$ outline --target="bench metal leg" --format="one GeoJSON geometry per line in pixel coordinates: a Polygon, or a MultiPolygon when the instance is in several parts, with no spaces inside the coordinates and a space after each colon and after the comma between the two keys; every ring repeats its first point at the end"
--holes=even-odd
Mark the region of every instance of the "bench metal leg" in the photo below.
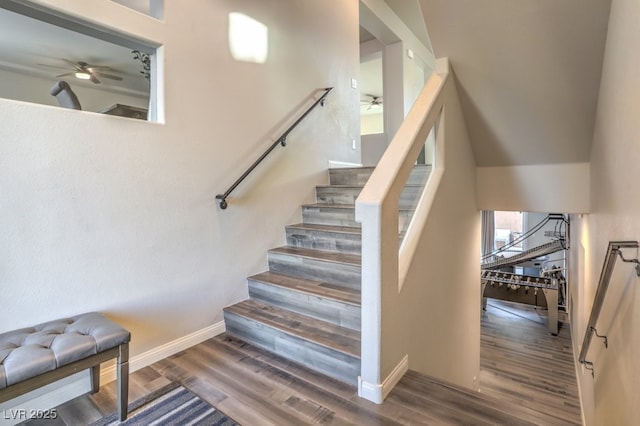
{"type": "Polygon", "coordinates": [[[126,420],[128,413],[128,390],[129,368],[128,360],[129,356],[129,350],[128,343],[125,343],[119,346],[120,350],[120,353],[117,360],[117,399],[119,420],[122,421],[126,420]]]}
{"type": "Polygon", "coordinates": [[[91,393],[93,394],[98,392],[100,387],[100,364],[97,365],[90,368],[90,375],[91,393]]]}

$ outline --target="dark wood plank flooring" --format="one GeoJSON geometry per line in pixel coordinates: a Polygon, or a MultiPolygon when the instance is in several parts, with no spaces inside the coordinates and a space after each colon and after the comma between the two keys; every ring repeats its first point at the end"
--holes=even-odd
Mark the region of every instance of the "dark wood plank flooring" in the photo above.
{"type": "Polygon", "coordinates": [[[480,387],[482,393],[509,400],[523,406],[542,411],[576,424],[581,424],[581,412],[573,359],[570,327],[565,315],[561,315],[558,335],[554,336],[549,333],[546,323],[546,310],[527,305],[489,299],[487,309],[482,318],[480,387]]]}
{"type": "MultiPolygon", "coordinates": [[[[482,322],[481,393],[459,388],[409,370],[383,404],[377,405],[357,397],[356,388],[312,371],[255,347],[222,335],[135,372],[130,375],[130,402],[140,398],[172,381],[182,384],[243,425],[299,425],[303,424],[410,425],[424,424],[441,425],[567,425],[580,423],[579,405],[575,396],[575,387],[567,327],[562,327],[558,337],[548,336],[544,322],[536,313],[491,301],[482,322]]],[[[103,386],[98,394],[81,396],[57,408],[59,415],[55,425],[81,425],[90,423],[116,409],[115,382],[103,386]]],[[[32,420],[29,424],[43,424],[32,420]]]]}

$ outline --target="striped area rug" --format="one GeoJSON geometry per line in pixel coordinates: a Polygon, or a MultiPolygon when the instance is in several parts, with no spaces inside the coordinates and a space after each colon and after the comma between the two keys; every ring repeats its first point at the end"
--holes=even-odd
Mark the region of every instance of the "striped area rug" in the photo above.
{"type": "Polygon", "coordinates": [[[116,412],[92,424],[94,426],[127,425],[135,426],[168,425],[206,425],[235,426],[240,425],[184,387],[173,383],[141,401],[136,401],[130,405],[128,419],[124,422],[119,422],[116,412]]]}

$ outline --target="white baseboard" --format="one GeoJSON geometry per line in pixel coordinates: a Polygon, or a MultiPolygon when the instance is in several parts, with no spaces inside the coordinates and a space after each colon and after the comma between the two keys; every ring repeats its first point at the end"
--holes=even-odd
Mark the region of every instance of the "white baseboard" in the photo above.
{"type": "MultiPolygon", "coordinates": [[[[225,332],[226,328],[223,320],[217,323],[175,340],[138,355],[131,357],[129,361],[129,366],[130,372],[133,372],[198,344],[202,342],[225,332]]],[[[101,370],[100,381],[101,385],[116,380],[116,368],[115,363],[101,370]]]]}
{"type": "MultiPolygon", "coordinates": [[[[23,415],[29,413],[33,410],[45,410],[50,409],[90,391],[90,383],[88,370],[52,383],[21,396],[0,404],[0,426],[6,426],[13,425],[25,420],[23,415]]],[[[226,329],[224,320],[214,324],[138,355],[131,357],[129,361],[130,372],[135,371],[203,342],[208,339],[224,333],[226,329]]],[[[107,367],[101,369],[100,381],[101,385],[116,380],[116,372],[115,361],[107,367]]]]}
{"type": "Polygon", "coordinates": [[[389,375],[385,378],[381,384],[375,384],[364,381],[361,376],[358,379],[358,395],[363,398],[380,405],[408,370],[408,355],[405,355],[401,361],[396,366],[389,375]]]}

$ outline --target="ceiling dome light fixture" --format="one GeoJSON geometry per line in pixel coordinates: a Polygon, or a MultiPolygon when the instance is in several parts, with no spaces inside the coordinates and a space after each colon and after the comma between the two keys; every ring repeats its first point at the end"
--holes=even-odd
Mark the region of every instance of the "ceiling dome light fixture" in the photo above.
{"type": "Polygon", "coordinates": [[[76,78],[84,80],[88,80],[92,77],[91,76],[89,73],[85,72],[76,72],[75,75],[76,78]]]}

